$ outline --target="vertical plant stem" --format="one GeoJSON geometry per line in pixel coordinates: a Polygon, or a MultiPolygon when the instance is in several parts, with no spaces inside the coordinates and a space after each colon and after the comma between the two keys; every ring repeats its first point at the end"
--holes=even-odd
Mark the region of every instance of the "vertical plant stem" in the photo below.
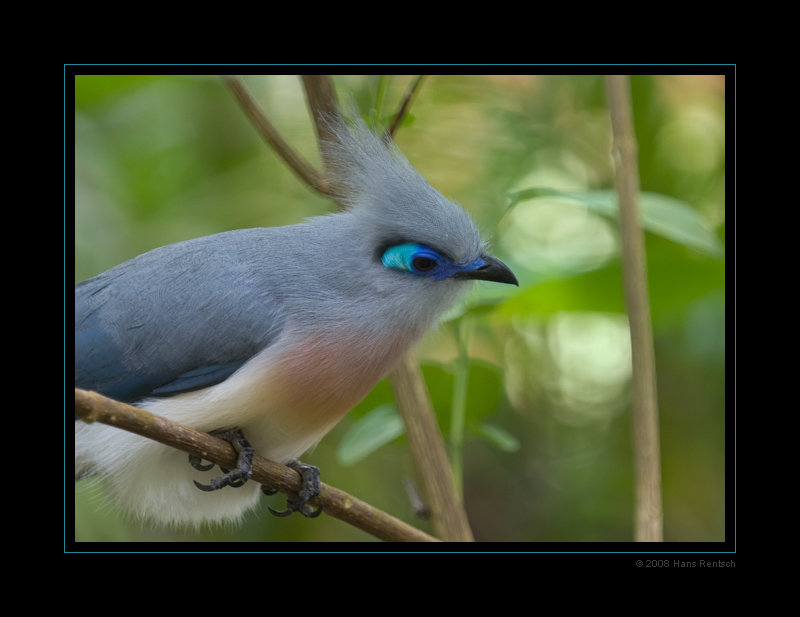
{"type": "Polygon", "coordinates": [[[377,123],[380,119],[384,96],[388,83],[388,75],[381,75],[378,84],[378,90],[373,110],[373,120],[377,123]]]}
{"type": "Polygon", "coordinates": [[[629,76],[609,75],[606,80],[614,142],[613,149],[619,198],[622,251],[622,266],[626,304],[631,333],[635,472],[635,541],[663,541],[663,524],[658,417],[654,347],[649,302],[644,234],[639,222],[638,207],[639,181],[637,161],[637,148],[633,124],[629,76]]]}
{"type": "Polygon", "coordinates": [[[466,401],[469,373],[468,347],[471,327],[467,317],[452,323],[458,349],[458,357],[455,364],[455,374],[451,410],[450,439],[450,460],[457,491],[463,497],[463,454],[465,429],[466,401]]]}
{"type": "Polygon", "coordinates": [[[397,365],[389,378],[400,413],[403,419],[410,450],[420,475],[420,485],[428,507],[436,535],[444,541],[474,541],[465,510],[456,490],[443,439],[437,423],[425,382],[419,365],[411,354],[407,354],[397,365]]]}

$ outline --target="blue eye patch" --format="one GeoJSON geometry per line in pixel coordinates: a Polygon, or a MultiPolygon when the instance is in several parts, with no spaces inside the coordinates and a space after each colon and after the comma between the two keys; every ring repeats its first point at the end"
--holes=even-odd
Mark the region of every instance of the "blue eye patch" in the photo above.
{"type": "Polygon", "coordinates": [[[473,270],[483,265],[484,261],[479,258],[470,264],[464,265],[455,264],[452,259],[425,245],[409,243],[388,247],[380,260],[385,267],[438,280],[449,277],[458,272],[473,270]]]}

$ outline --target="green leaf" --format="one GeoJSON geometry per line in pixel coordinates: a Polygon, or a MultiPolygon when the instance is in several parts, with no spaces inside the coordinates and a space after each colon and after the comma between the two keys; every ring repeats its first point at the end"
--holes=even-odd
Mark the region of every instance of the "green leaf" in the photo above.
{"type": "MultiPolygon", "coordinates": [[[[563,311],[588,311],[612,313],[625,313],[621,266],[617,261],[602,268],[568,278],[548,281],[531,287],[508,301],[503,308],[510,314],[531,315],[548,315],[563,311]]],[[[653,238],[653,242],[648,244],[648,281],[651,313],[655,321],[673,307],[695,300],[715,290],[725,289],[725,265],[723,261],[708,258],[692,259],[687,267],[686,255],[681,255],[674,245],[660,238],[653,238]]]]}
{"type": "Polygon", "coordinates": [[[501,427],[487,423],[472,423],[469,428],[477,435],[485,439],[496,446],[502,451],[507,452],[514,452],[520,449],[520,442],[516,437],[501,427]]]}
{"type": "MultiPolygon", "coordinates": [[[[700,213],[687,203],[663,194],[645,191],[640,193],[640,214],[645,230],[706,254],[716,257],[722,256],[723,250],[720,242],[700,213]]],[[[581,202],[597,213],[610,217],[618,217],[618,194],[612,190],[574,191],[565,191],[543,187],[508,192],[506,196],[509,201],[508,209],[512,208],[522,201],[544,197],[556,197],[581,202]]]]}
{"type": "Polygon", "coordinates": [[[341,439],[337,451],[337,459],[343,466],[351,465],[360,461],[382,446],[403,434],[404,430],[402,421],[394,404],[384,404],[373,409],[358,420],[341,439]]]}

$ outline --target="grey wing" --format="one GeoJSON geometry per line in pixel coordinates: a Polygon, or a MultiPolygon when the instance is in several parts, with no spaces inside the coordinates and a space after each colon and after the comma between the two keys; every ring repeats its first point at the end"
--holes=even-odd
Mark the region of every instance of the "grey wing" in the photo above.
{"type": "Polygon", "coordinates": [[[256,254],[237,243],[236,231],[160,248],[133,259],[75,287],[75,385],[126,402],[134,402],[148,396],[167,396],[208,387],[223,381],[277,338],[282,326],[280,306],[256,254]]]}

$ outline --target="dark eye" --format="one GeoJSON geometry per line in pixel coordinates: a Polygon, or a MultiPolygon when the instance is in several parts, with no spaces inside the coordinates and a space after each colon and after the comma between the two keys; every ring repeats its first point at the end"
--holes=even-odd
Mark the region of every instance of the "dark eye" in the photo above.
{"type": "Polygon", "coordinates": [[[426,277],[432,277],[448,263],[448,259],[431,248],[420,244],[407,243],[386,248],[381,258],[381,262],[385,267],[426,277]]]}
{"type": "Polygon", "coordinates": [[[416,256],[412,261],[412,265],[415,270],[419,272],[427,272],[432,270],[436,267],[437,263],[434,259],[428,257],[422,256],[416,256]]]}

